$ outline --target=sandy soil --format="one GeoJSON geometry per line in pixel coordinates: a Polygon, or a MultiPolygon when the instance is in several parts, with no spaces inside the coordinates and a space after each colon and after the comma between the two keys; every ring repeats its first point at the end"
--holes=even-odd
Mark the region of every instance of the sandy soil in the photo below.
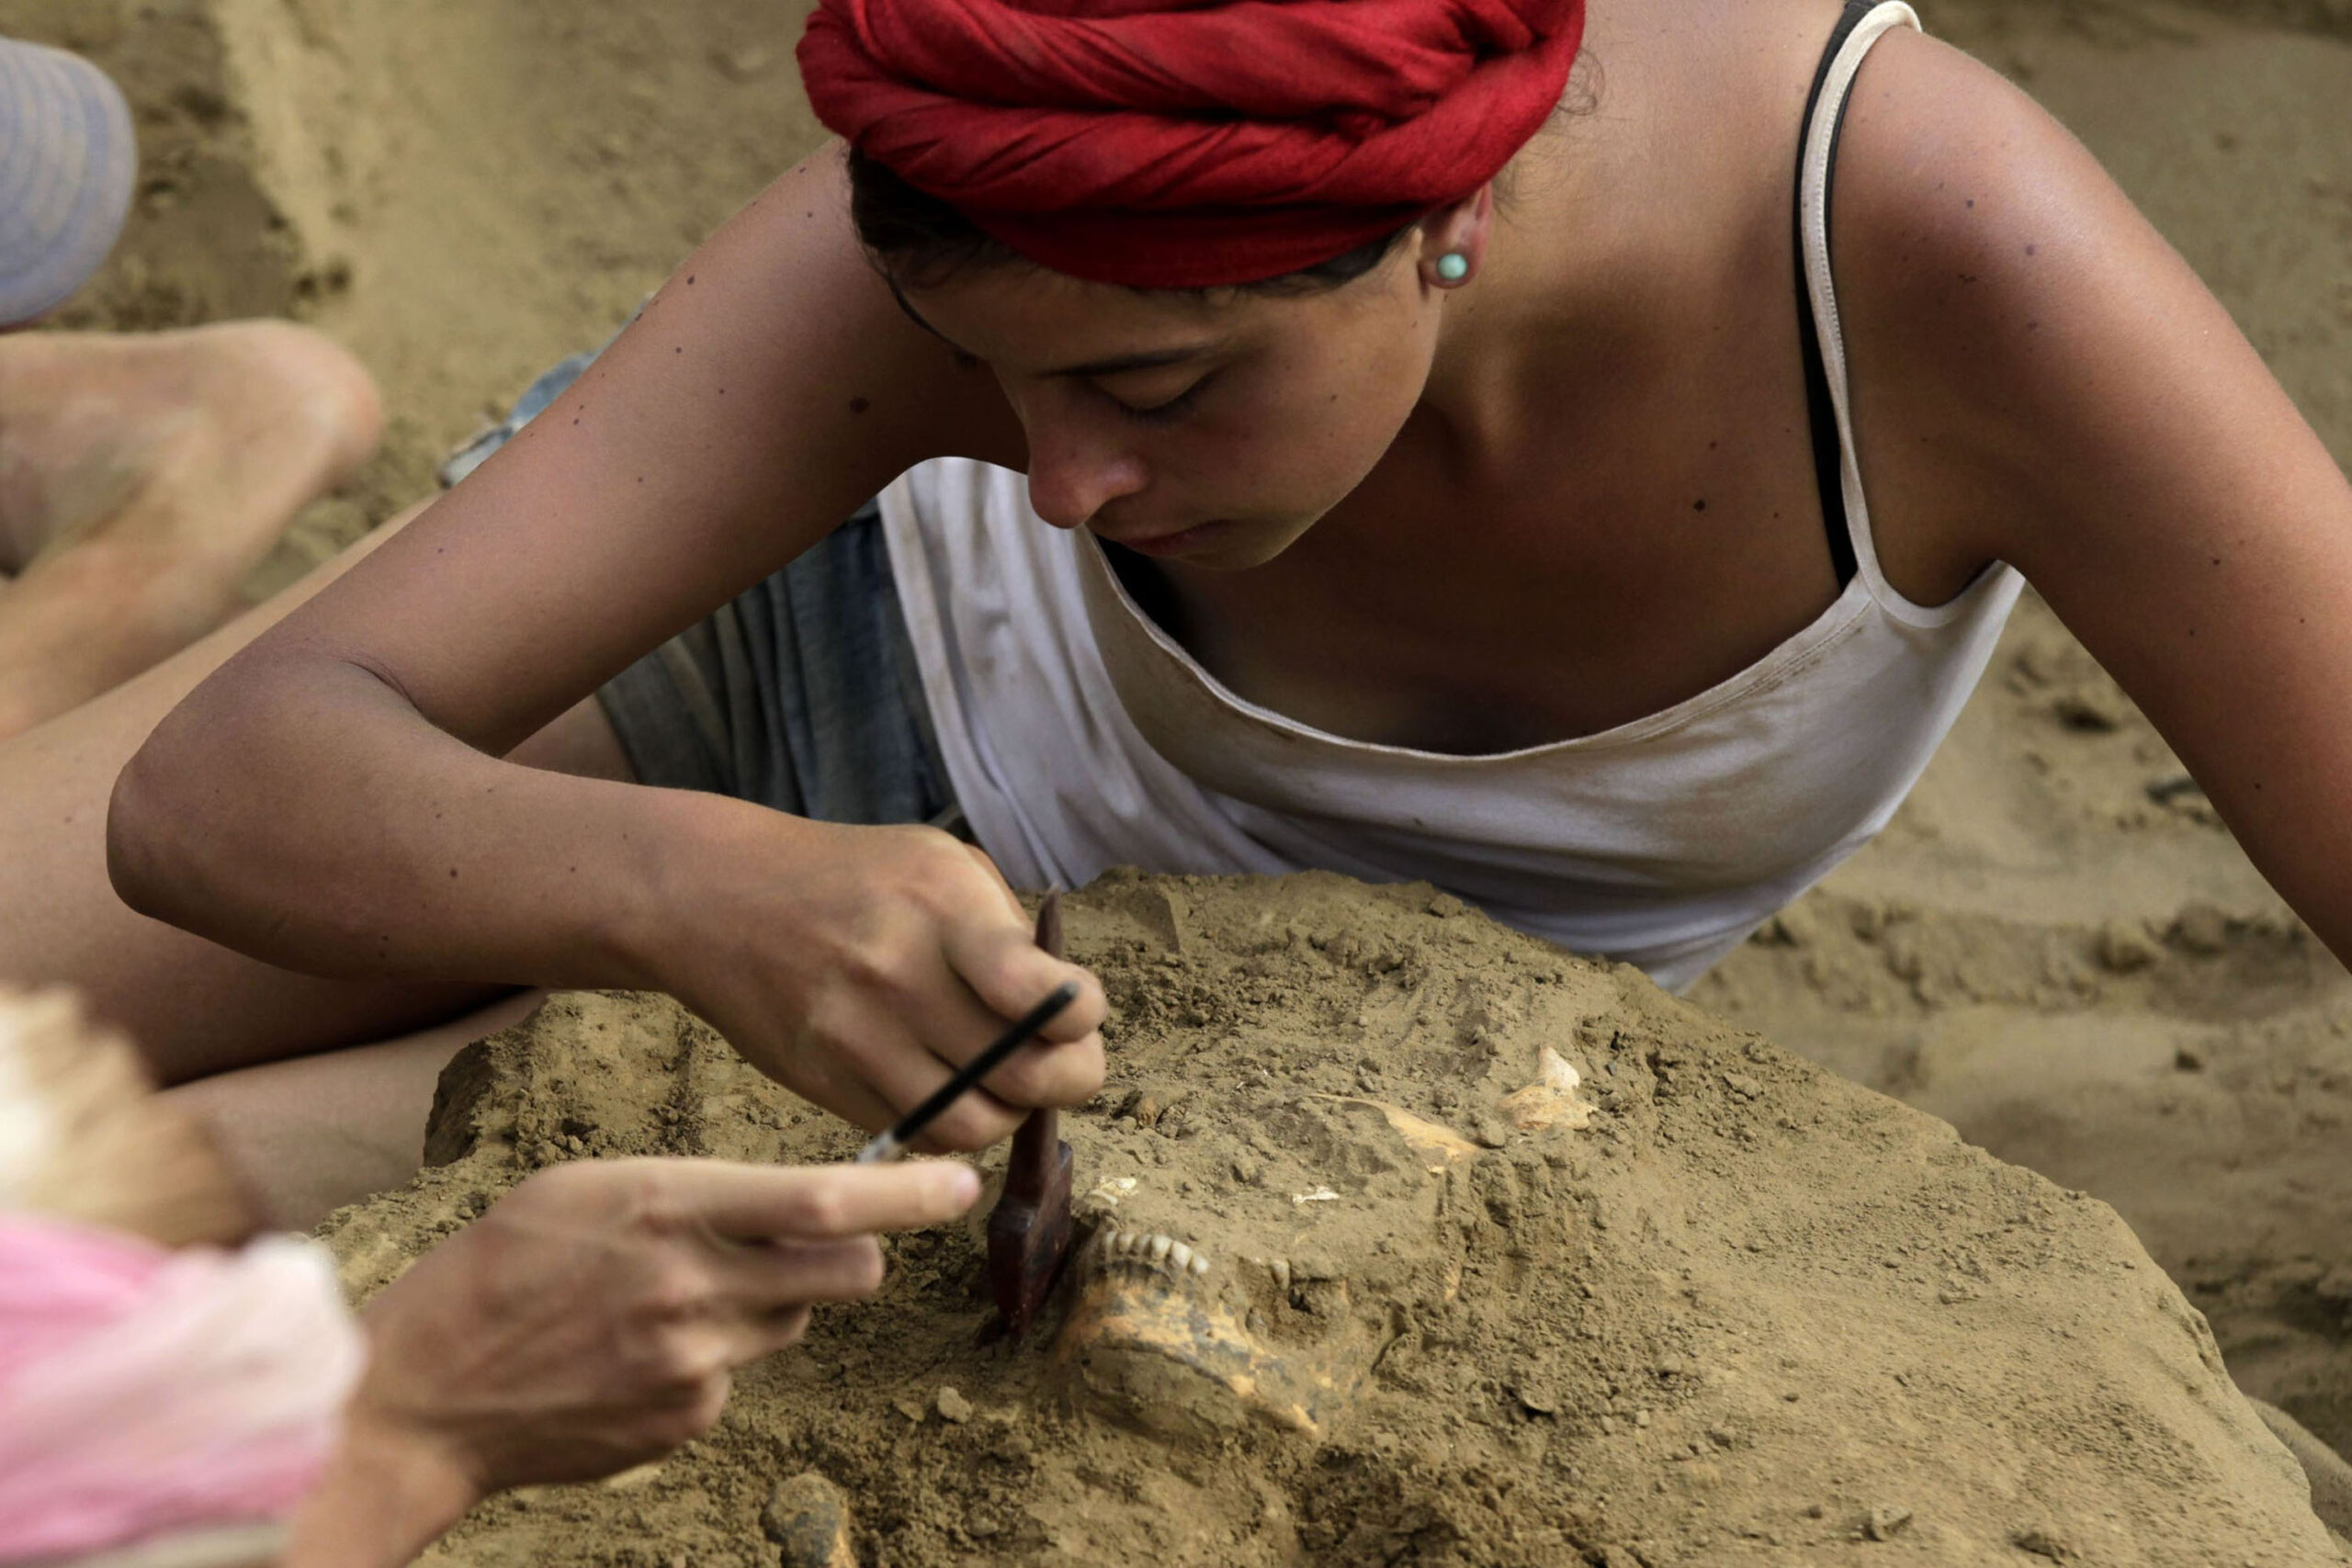
{"type": "MultiPolygon", "coordinates": [[[[1886,839],[1724,965],[1697,999],[1792,1048],[1954,1122],[1967,1139],[2112,1202],[2212,1322],[2235,1376],[2342,1445],[2352,1441],[2352,984],[2268,893],[2146,725],[2041,605],[2025,606],[1979,699],[1886,839]]],[[[136,327],[279,310],[311,319],[356,346],[384,380],[398,419],[386,454],[353,491],[307,517],[262,584],[283,577],[422,491],[434,457],[548,361],[605,335],[679,254],[811,140],[788,58],[797,7],[680,0],[583,6],[536,0],[0,0],[0,30],[83,46],[119,73],[138,99],[150,172],[124,251],[73,320],[136,327]]],[[[1922,0],[1929,24],[2018,78],[2078,131],[2226,301],[2342,460],[2352,458],[2352,54],[2348,0],[2255,0],[2191,7],[2148,0],[1922,0]]]]}
{"type": "MultiPolygon", "coordinates": [[[[1919,1563],[2323,1564],[2346,1561],[2310,1513],[2301,1475],[2233,1387],[2206,1325],[2107,1206],[1965,1145],[1949,1128],[1662,995],[1634,971],[1572,961],[1419,886],[1369,890],[1338,877],[1151,880],[1109,876],[1069,906],[1069,953],[1102,974],[1114,1004],[1106,1091],[1065,1122],[1091,1230],[1045,1321],[1019,1346],[992,1334],[976,1223],[899,1239],[878,1302],[820,1315],[805,1343],[747,1373],[718,1433],[657,1469],[605,1486],[548,1489],[490,1503],[428,1560],[466,1564],[772,1564],[772,1490],[846,1497],[857,1561],[872,1564],[1492,1565],[1808,1564],[1855,1551],[1919,1563]],[[1553,1047],[1589,1087],[1529,1090],[1553,1047]]],[[[530,1169],[558,1159],[657,1153],[798,1161],[844,1156],[857,1138],[755,1074],[667,998],[562,996],[533,1021],[467,1049],[444,1077],[421,1180],[329,1222],[356,1287],[375,1285],[530,1169]]]]}
{"type": "Polygon", "coordinates": [[[285,313],[311,321],[355,348],[381,381],[393,420],[384,453],[347,495],[313,510],[253,587],[269,591],[429,490],[435,463],[557,358],[604,341],[687,251],[817,140],[790,56],[803,8],[707,0],[588,6],[536,0],[0,0],[0,32],[80,48],[114,73],[138,104],[144,175],[132,221],[118,256],[62,324],[158,327],[235,315],[285,313]]]}

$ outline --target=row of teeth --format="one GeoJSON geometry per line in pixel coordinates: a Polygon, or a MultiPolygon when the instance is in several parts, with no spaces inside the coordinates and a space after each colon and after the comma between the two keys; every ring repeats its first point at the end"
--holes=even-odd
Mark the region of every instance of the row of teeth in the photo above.
{"type": "Polygon", "coordinates": [[[1106,1235],[1102,1245],[1106,1258],[1141,1261],[1197,1276],[1205,1275],[1210,1269],[1209,1257],[1164,1234],[1113,1232],[1106,1235]]]}

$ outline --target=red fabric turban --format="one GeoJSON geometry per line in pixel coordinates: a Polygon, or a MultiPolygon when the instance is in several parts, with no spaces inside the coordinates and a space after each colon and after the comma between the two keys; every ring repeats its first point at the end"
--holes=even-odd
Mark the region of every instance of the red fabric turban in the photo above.
{"type": "Polygon", "coordinates": [[[821,0],[797,51],[809,98],[822,122],[915,187],[950,202],[983,231],[1039,265],[1080,277],[1147,288],[1204,287],[1254,281],[1322,263],[1468,194],[1493,176],[1544,122],[1563,91],[1582,32],[1584,0],[821,0]]]}

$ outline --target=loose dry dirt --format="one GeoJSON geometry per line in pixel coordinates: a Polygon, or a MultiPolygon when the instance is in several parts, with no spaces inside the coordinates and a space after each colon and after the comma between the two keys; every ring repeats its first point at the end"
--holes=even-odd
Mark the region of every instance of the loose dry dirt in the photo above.
{"type": "MultiPolygon", "coordinates": [[[[1419,886],[1374,890],[1319,874],[1277,881],[1108,877],[1069,908],[1070,954],[1101,972],[1114,1001],[1109,1087],[1066,1127],[1097,1228],[1172,1237],[1212,1260],[1201,1273],[1084,1253],[1046,1326],[1021,1348],[992,1336],[975,1224],[902,1238],[877,1303],[820,1314],[807,1341],[746,1375],[718,1432],[649,1474],[492,1502],[430,1560],[469,1564],[773,1564],[760,1516],[774,1485],[813,1470],[852,1498],[860,1561],[872,1564],[1661,1564],[1834,1562],[2324,1564],[2342,1560],[2308,1508],[2301,1475],[2231,1385],[2206,1325],[2107,1206],[1964,1145],[1945,1124],[1849,1083],[1658,992],[1636,973],[1569,960],[1419,886]],[[1505,1098],[1534,1079],[1545,1046],[1582,1070],[1594,1110],[1539,1132],[1515,1126],[1505,1098]],[[1213,1345],[1250,1371],[1251,1396],[1152,1350],[1154,1340],[1213,1345]]],[[[662,998],[560,996],[533,1021],[465,1051],[445,1077],[420,1180],[330,1222],[356,1288],[371,1289],[532,1168],[558,1159],[654,1153],[802,1161],[843,1157],[858,1139],[742,1066],[715,1035],[662,998]]]]}

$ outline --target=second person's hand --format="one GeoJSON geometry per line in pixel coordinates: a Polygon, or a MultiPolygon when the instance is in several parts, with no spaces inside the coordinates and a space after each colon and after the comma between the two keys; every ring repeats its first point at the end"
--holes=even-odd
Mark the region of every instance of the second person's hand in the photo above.
{"type": "Polygon", "coordinates": [[[289,1568],[384,1568],[408,1560],[482,1496],[517,1484],[594,1479],[659,1457],[710,1428],[727,1400],[732,1371],[799,1338],[812,1303],[855,1301],[872,1293],[884,1277],[876,1233],[939,1224],[967,1211],[979,1190],[975,1173],[956,1162],[808,1168],[681,1159],[636,1159],[562,1164],[528,1179],[393,1282],[367,1309],[370,1365],[347,1410],[341,1449],[296,1521],[289,1568]]]}

